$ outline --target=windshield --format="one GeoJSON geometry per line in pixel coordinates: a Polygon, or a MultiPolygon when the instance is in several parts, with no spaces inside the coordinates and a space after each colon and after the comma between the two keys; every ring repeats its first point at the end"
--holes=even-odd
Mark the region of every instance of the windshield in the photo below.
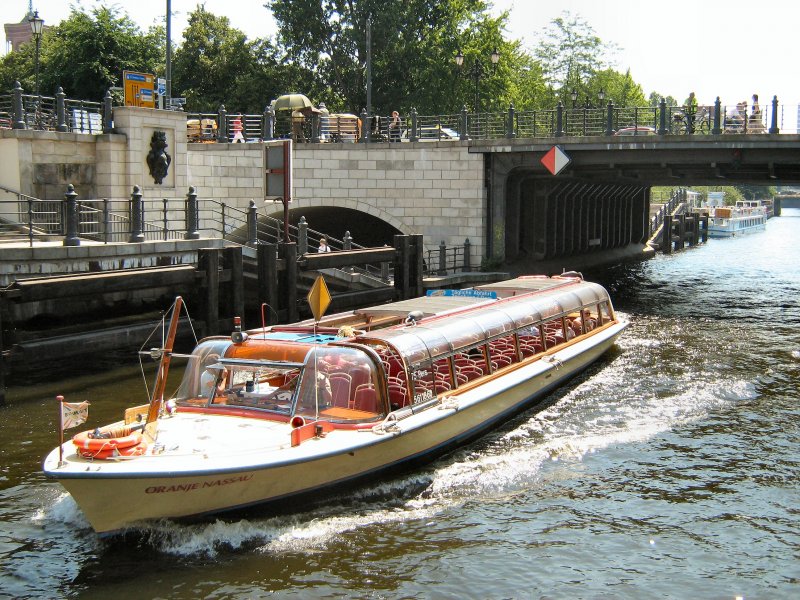
{"type": "Polygon", "coordinates": [[[333,346],[320,346],[315,348],[308,354],[299,390],[294,414],[309,419],[317,419],[322,418],[334,421],[362,421],[377,420],[385,415],[385,400],[378,377],[377,368],[370,356],[363,350],[357,348],[333,346]]]}
{"type": "Polygon", "coordinates": [[[207,372],[210,376],[212,390],[211,405],[246,406],[276,412],[289,416],[295,391],[303,365],[294,363],[260,360],[236,359],[221,359],[218,363],[211,365],[207,372]]]}

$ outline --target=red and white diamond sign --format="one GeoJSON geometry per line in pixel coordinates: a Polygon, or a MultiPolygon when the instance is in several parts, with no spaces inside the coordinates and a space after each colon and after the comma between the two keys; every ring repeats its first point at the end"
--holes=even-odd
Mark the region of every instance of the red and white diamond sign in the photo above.
{"type": "Polygon", "coordinates": [[[556,175],[570,163],[572,159],[558,146],[554,146],[541,158],[541,163],[554,175],[556,175]]]}

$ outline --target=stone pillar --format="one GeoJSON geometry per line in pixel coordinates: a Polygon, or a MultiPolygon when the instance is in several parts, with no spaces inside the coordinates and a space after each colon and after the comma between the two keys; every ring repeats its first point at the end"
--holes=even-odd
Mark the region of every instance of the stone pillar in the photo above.
{"type": "Polygon", "coordinates": [[[606,122],[605,135],[609,136],[613,135],[613,127],[614,107],[613,103],[610,99],[607,104],[606,122]]]}
{"type": "Polygon", "coordinates": [[[460,121],[460,125],[459,138],[462,140],[469,140],[468,125],[468,112],[466,106],[462,106],[460,121]]]}
{"type": "Polygon", "coordinates": [[[441,240],[439,247],[439,255],[438,260],[439,264],[438,273],[439,275],[443,276],[447,274],[447,267],[446,254],[447,248],[444,240],[441,240]]]}
{"type": "Polygon", "coordinates": [[[104,98],[103,99],[103,133],[112,133],[114,130],[114,108],[111,99],[111,90],[107,90],[104,98]]]}
{"type": "Polygon", "coordinates": [[[417,113],[416,109],[412,107],[411,112],[411,132],[409,138],[411,142],[415,142],[419,140],[418,130],[417,123],[417,113]]]}

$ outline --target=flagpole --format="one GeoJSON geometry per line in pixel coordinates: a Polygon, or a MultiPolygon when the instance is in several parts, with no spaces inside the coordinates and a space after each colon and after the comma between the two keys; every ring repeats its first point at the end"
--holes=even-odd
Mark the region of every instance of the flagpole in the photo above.
{"type": "Polygon", "coordinates": [[[64,397],[61,395],[59,395],[55,398],[58,402],[58,412],[59,448],[59,461],[58,466],[63,466],[63,449],[64,437],[63,430],[64,432],[63,423],[63,407],[64,397]]]}

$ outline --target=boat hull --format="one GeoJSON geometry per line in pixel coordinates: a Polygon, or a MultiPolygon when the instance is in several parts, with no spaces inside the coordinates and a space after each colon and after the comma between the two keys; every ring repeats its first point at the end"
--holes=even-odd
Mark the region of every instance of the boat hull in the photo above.
{"type": "MultiPolygon", "coordinates": [[[[258,453],[238,457],[233,447],[229,462],[209,458],[200,450],[180,457],[162,456],[137,457],[134,461],[93,462],[89,467],[65,444],[65,464],[59,465],[57,448],[45,460],[44,471],[47,476],[58,480],[73,497],[94,529],[103,535],[134,526],[143,521],[164,518],[183,518],[244,508],[367,478],[372,475],[413,462],[426,461],[474,438],[541,400],[545,394],[591,365],[612,346],[627,324],[619,322],[609,324],[592,336],[522,363],[474,387],[454,392],[437,406],[408,416],[381,431],[335,431],[322,438],[313,438],[296,447],[289,445],[290,424],[271,424],[281,442],[258,453]]],[[[235,433],[229,443],[236,445],[235,433]]]]}

